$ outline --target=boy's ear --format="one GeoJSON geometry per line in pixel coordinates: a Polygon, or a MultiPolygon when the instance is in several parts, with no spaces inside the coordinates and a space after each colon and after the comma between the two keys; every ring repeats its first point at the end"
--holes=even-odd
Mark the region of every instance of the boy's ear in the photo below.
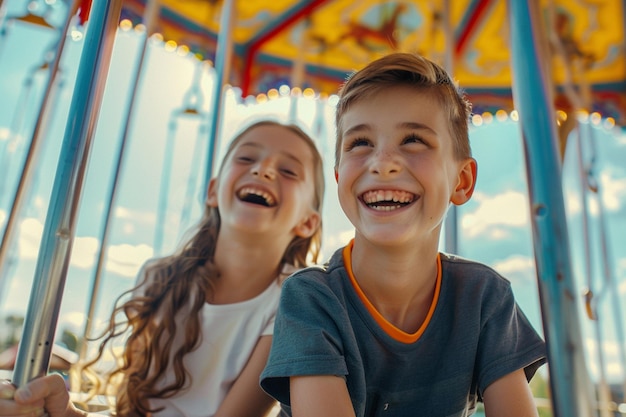
{"type": "Polygon", "coordinates": [[[464,161],[461,164],[458,176],[458,181],[456,187],[453,192],[450,199],[451,202],[456,205],[461,205],[467,202],[471,197],[474,191],[477,177],[477,161],[473,158],[469,158],[464,161]]]}
{"type": "Polygon", "coordinates": [[[295,235],[302,238],[307,238],[312,236],[316,232],[319,227],[321,220],[320,214],[316,211],[312,210],[307,217],[302,220],[299,224],[295,226],[293,230],[295,235]]]}
{"type": "Polygon", "coordinates": [[[210,182],[209,183],[207,194],[207,204],[211,207],[216,207],[218,206],[217,199],[217,178],[211,178],[210,182]]]}
{"type": "Polygon", "coordinates": [[[334,174],[337,184],[338,182],[338,178],[339,176],[337,168],[335,168],[334,170],[334,174]]]}

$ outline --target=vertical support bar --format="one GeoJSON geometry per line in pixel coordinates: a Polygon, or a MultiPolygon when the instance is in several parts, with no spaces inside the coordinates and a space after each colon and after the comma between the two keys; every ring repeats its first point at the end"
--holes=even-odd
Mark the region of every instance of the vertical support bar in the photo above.
{"type": "Polygon", "coordinates": [[[93,3],[68,118],[43,234],[21,341],[19,347],[13,377],[14,384],[20,386],[32,379],[47,374],[65,280],[70,258],[81,191],[107,75],[117,26],[121,10],[121,0],[98,0],[93,3]]]}
{"type": "Polygon", "coordinates": [[[136,102],[141,74],[144,67],[147,51],[149,38],[153,34],[160,9],[159,0],[148,0],[144,13],[144,24],[146,28],[145,36],[140,47],[140,53],[133,72],[129,89],[130,98],[123,127],[123,131],[117,151],[117,157],[112,178],[107,195],[108,197],[104,213],[104,219],[100,236],[97,261],[92,281],[83,335],[79,351],[79,360],[84,359],[88,344],[87,340],[91,335],[96,306],[99,295],[106,252],[108,245],[113,214],[113,210],[117,201],[119,180],[125,163],[126,148],[129,140],[130,126],[136,111],[136,102]]]}
{"type": "Polygon", "coordinates": [[[210,110],[209,137],[208,149],[205,176],[205,183],[203,189],[203,195],[201,201],[204,201],[205,196],[208,189],[209,182],[213,174],[216,145],[219,135],[223,109],[222,108],[223,96],[225,80],[230,72],[230,68],[233,45],[232,36],[235,18],[235,0],[224,0],[222,7],[220,21],[220,30],[218,38],[215,61],[214,65],[216,76],[210,110]]]}
{"type": "Polygon", "coordinates": [[[546,43],[542,37],[542,22],[537,0],[508,0],[508,6],[511,38],[513,78],[513,97],[519,113],[526,160],[534,245],[544,332],[547,341],[551,391],[555,417],[578,417],[594,415],[592,411],[590,385],[584,358],[583,346],[580,329],[578,307],[579,296],[575,287],[569,253],[569,242],[563,197],[556,119],[545,67],[546,63],[542,60],[546,55],[541,49],[546,43]]]}
{"type": "MultiPolygon", "coordinates": [[[[18,185],[13,196],[11,208],[0,244],[0,282],[9,278],[5,273],[5,269],[8,264],[7,259],[8,253],[13,241],[18,219],[25,199],[28,193],[28,188],[31,184],[34,173],[41,149],[41,143],[44,132],[48,126],[48,119],[54,103],[54,89],[57,79],[60,63],[66,43],[66,38],[71,22],[79,7],[79,0],[73,0],[69,7],[63,27],[59,29],[58,38],[59,42],[48,68],[49,75],[44,88],[42,100],[37,116],[31,138],[29,148],[20,173],[18,185]]],[[[2,286],[0,286],[0,302],[3,298],[2,286]]]]}
{"type": "MultiPolygon", "coordinates": [[[[442,17],[445,42],[444,68],[452,78],[454,71],[454,35],[450,19],[450,0],[444,0],[442,8],[442,17]]],[[[445,220],[445,252],[453,254],[457,254],[459,250],[458,239],[458,209],[456,205],[451,204],[448,210],[445,220]]]]}

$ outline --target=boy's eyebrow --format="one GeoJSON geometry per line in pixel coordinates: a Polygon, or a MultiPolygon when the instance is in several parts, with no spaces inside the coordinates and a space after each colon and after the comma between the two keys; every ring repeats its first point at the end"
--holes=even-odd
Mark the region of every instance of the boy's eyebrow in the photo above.
{"type": "Polygon", "coordinates": [[[421,130],[427,130],[433,133],[436,133],[431,127],[425,124],[417,122],[403,122],[398,125],[398,127],[406,129],[421,130]]]}
{"type": "MultiPolygon", "coordinates": [[[[304,166],[304,163],[296,156],[291,153],[287,152],[288,151],[280,150],[279,153],[299,164],[303,166],[304,166]]],[[[264,147],[260,144],[253,142],[247,142],[245,143],[241,143],[240,147],[252,147],[260,149],[264,147]]]]}
{"type": "MultiPolygon", "coordinates": [[[[397,127],[402,129],[421,130],[427,130],[432,133],[436,133],[432,128],[425,124],[417,122],[402,122],[397,125],[397,127]]],[[[365,123],[359,124],[351,127],[346,130],[342,135],[347,135],[372,130],[372,125],[365,123]]]]}

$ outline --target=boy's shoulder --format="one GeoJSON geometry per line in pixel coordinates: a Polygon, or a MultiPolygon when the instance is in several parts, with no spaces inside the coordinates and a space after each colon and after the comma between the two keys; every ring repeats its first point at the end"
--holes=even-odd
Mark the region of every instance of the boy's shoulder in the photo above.
{"type": "Polygon", "coordinates": [[[492,267],[484,263],[457,255],[440,252],[440,257],[442,268],[442,272],[445,276],[467,280],[468,279],[475,279],[477,280],[499,283],[509,286],[511,282],[492,267]]]}
{"type": "Polygon", "coordinates": [[[333,275],[339,273],[342,269],[345,273],[345,271],[342,253],[344,248],[341,248],[336,250],[326,263],[309,266],[301,269],[292,274],[290,278],[298,276],[324,276],[333,275]]]}

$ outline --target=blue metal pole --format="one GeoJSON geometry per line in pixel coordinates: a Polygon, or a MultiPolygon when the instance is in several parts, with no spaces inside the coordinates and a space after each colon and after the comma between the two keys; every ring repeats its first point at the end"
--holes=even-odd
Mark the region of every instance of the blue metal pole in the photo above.
{"type": "MultiPolygon", "coordinates": [[[[59,82],[58,77],[60,64],[66,44],[66,35],[70,27],[72,19],[78,10],[80,0],[74,0],[69,3],[66,18],[63,26],[59,29],[58,38],[58,45],[53,50],[54,54],[50,62],[46,60],[43,66],[48,72],[48,77],[44,89],[33,131],[30,140],[29,148],[20,173],[18,185],[11,200],[11,208],[0,244],[0,303],[3,299],[3,281],[8,280],[7,267],[9,263],[6,259],[10,248],[13,243],[19,215],[22,214],[22,208],[28,193],[28,187],[32,187],[32,181],[41,149],[41,144],[50,120],[50,114],[54,109],[56,95],[55,88],[59,82]]],[[[29,85],[33,83],[31,79],[29,85]]]]}
{"type": "Polygon", "coordinates": [[[208,187],[209,182],[213,174],[215,154],[223,108],[222,107],[224,84],[225,77],[227,77],[230,70],[230,66],[232,53],[232,36],[235,13],[235,6],[233,0],[224,0],[222,7],[220,21],[220,29],[216,51],[216,55],[214,65],[216,76],[213,86],[213,93],[210,111],[209,137],[207,161],[203,191],[202,201],[204,201],[208,187]]]}
{"type": "MultiPolygon", "coordinates": [[[[454,73],[454,35],[451,24],[450,15],[450,0],[444,0],[442,7],[443,19],[443,28],[445,35],[445,41],[446,45],[444,58],[445,64],[445,68],[451,77],[454,73]]],[[[459,254],[458,235],[458,207],[451,203],[446,216],[444,226],[444,232],[445,252],[453,254],[459,254]]]]}
{"type": "Polygon", "coordinates": [[[546,44],[541,29],[542,22],[537,0],[508,0],[511,39],[513,78],[513,97],[520,116],[520,123],[525,150],[534,245],[544,332],[547,341],[551,391],[555,417],[593,416],[589,378],[585,364],[578,309],[579,296],[574,283],[569,251],[569,241],[564,207],[555,113],[542,50],[546,44]]]}
{"type": "Polygon", "coordinates": [[[19,347],[12,382],[19,387],[32,379],[47,374],[65,280],[71,252],[81,191],[107,75],[117,26],[121,10],[121,0],[97,0],[93,3],[66,127],[45,224],[21,341],[19,347]]]}
{"type": "Polygon", "coordinates": [[[136,103],[142,71],[144,67],[146,58],[149,38],[154,33],[154,29],[160,8],[158,1],[154,0],[148,0],[144,14],[144,22],[146,30],[140,49],[140,53],[133,72],[129,89],[129,101],[124,122],[122,135],[116,153],[117,157],[111,181],[107,195],[106,206],[104,212],[104,219],[101,231],[99,247],[97,252],[98,256],[91,285],[90,295],[83,333],[84,335],[79,352],[79,359],[84,359],[88,343],[87,340],[91,335],[95,310],[99,295],[105,258],[109,240],[111,224],[113,219],[113,209],[117,203],[119,181],[125,164],[126,152],[129,140],[130,128],[136,109],[136,103]]]}

